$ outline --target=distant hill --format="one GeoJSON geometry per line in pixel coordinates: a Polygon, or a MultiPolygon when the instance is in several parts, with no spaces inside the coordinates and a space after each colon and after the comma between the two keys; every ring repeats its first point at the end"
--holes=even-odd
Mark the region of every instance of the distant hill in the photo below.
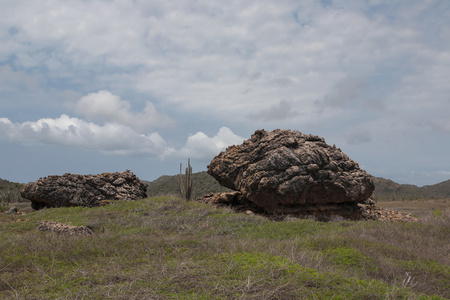
{"type": "Polygon", "coordinates": [[[426,193],[431,195],[435,194],[436,196],[434,197],[440,197],[444,196],[447,197],[445,198],[450,197],[450,180],[449,180],[433,185],[428,185],[421,188],[422,190],[426,191],[426,193]]]}
{"type": "Polygon", "coordinates": [[[28,201],[20,196],[20,191],[24,184],[11,182],[0,178],[0,204],[23,202],[28,201]]]}
{"type": "MultiPolygon", "coordinates": [[[[438,184],[421,187],[405,184],[399,184],[391,180],[378,177],[373,177],[375,188],[372,198],[376,200],[405,200],[428,199],[435,199],[450,198],[450,180],[438,184]]],[[[230,191],[226,188],[220,186],[216,180],[205,172],[193,173],[193,197],[196,198],[208,193],[230,191]]],[[[151,196],[170,194],[179,195],[179,188],[178,175],[173,176],[162,176],[154,181],[150,182],[146,182],[149,186],[147,194],[151,196]]]]}
{"type": "Polygon", "coordinates": [[[22,188],[23,184],[19,183],[9,182],[11,181],[5,180],[0,178],[0,191],[15,190],[19,190],[22,188]]]}
{"type": "Polygon", "coordinates": [[[430,185],[419,187],[415,185],[405,184],[399,184],[391,180],[378,177],[373,177],[375,185],[375,190],[372,196],[373,199],[378,200],[405,200],[428,199],[435,199],[450,198],[450,180],[445,181],[434,185],[430,185]]]}

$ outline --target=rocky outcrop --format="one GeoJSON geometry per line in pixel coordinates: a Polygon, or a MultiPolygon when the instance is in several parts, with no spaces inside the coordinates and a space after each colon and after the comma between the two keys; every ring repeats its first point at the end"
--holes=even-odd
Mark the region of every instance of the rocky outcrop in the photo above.
{"type": "Polygon", "coordinates": [[[316,215],[345,214],[354,209],[357,203],[363,202],[368,199],[374,190],[374,186],[371,176],[359,168],[358,163],[352,160],[338,148],[328,145],[323,138],[315,135],[307,135],[297,131],[285,130],[277,130],[270,132],[263,130],[258,130],[247,140],[242,145],[229,147],[213,159],[208,167],[208,173],[214,177],[221,185],[241,193],[243,197],[265,211],[270,214],[278,214],[301,213],[306,210],[312,212],[316,215]]]}
{"type": "Polygon", "coordinates": [[[42,231],[49,231],[58,234],[63,235],[74,236],[91,235],[94,233],[93,232],[89,227],[85,226],[78,226],[66,225],[53,221],[48,221],[45,220],[41,221],[37,229],[37,230],[42,231]]]}
{"type": "Polygon", "coordinates": [[[61,176],[54,175],[42,178],[32,183],[26,184],[21,191],[21,196],[31,201],[33,209],[38,209],[46,207],[59,207],[82,206],[91,207],[100,205],[107,200],[135,200],[145,198],[146,194],[147,186],[139,180],[139,178],[128,170],[124,172],[106,173],[95,175],[89,175],[65,174],[61,176]]]}

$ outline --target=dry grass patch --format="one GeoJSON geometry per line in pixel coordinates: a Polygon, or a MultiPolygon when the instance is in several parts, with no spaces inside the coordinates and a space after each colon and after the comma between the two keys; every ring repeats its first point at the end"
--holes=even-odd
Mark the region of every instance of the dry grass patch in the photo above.
{"type": "Polygon", "coordinates": [[[421,218],[427,217],[435,211],[439,211],[444,212],[448,215],[450,215],[450,199],[425,199],[421,200],[417,200],[395,201],[379,201],[375,204],[386,209],[397,210],[403,212],[407,212],[412,214],[421,218]]]}

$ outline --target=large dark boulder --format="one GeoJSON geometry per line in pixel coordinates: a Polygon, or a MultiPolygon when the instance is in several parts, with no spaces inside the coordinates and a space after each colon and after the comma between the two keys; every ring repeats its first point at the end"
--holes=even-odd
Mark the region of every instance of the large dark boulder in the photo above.
{"type": "Polygon", "coordinates": [[[101,205],[104,200],[135,200],[145,198],[146,196],[147,185],[141,182],[137,176],[128,170],[124,172],[105,173],[94,175],[65,174],[61,176],[54,175],[42,178],[32,183],[26,184],[21,191],[21,196],[31,201],[33,209],[38,209],[46,207],[59,207],[82,206],[91,207],[101,205]]]}
{"type": "Polygon", "coordinates": [[[213,159],[208,167],[208,173],[214,177],[221,185],[241,193],[247,199],[269,213],[289,213],[309,209],[322,211],[327,215],[327,207],[350,207],[354,208],[357,203],[361,203],[368,199],[374,190],[374,184],[370,175],[359,168],[358,163],[352,160],[338,148],[328,145],[323,138],[315,135],[306,135],[296,131],[278,129],[271,132],[263,130],[257,130],[251,137],[240,145],[229,147],[213,159]]]}

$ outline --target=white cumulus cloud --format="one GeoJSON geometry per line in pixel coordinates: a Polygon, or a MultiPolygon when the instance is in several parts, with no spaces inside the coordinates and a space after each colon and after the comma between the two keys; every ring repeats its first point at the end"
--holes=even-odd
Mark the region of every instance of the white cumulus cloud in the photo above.
{"type": "MultiPolygon", "coordinates": [[[[379,162],[375,160],[381,150],[387,157],[396,157],[395,152],[412,153],[410,161],[404,161],[406,170],[417,164],[417,157],[433,157],[439,169],[448,170],[450,91],[450,1],[440,0],[391,1],[387,0],[324,0],[284,1],[258,0],[226,1],[188,0],[171,1],[79,0],[66,1],[46,0],[36,1],[2,0],[0,14],[0,118],[0,136],[43,143],[52,143],[91,148],[117,153],[149,153],[174,159],[180,156],[205,157],[221,148],[219,141],[228,141],[222,129],[216,136],[209,129],[224,126],[239,128],[241,134],[256,129],[292,128],[341,141],[375,169],[379,162]],[[178,140],[186,136],[186,144],[173,147],[169,142],[178,140]],[[66,103],[73,103],[77,116],[67,111],[66,103]],[[66,118],[40,119],[67,113],[66,118]],[[164,138],[155,132],[157,127],[164,138]]],[[[430,168],[427,161],[420,168],[430,168]]]]}
{"type": "Polygon", "coordinates": [[[174,125],[174,122],[171,118],[164,114],[159,113],[151,102],[147,101],[145,107],[142,112],[135,112],[131,110],[131,102],[122,100],[119,96],[117,96],[106,90],[102,90],[96,93],[91,93],[81,98],[76,104],[75,109],[79,113],[90,119],[94,120],[98,118],[106,122],[119,123],[142,131],[157,127],[169,127],[174,125]]]}
{"type": "Polygon", "coordinates": [[[131,128],[118,123],[108,123],[100,125],[62,114],[58,119],[44,118],[34,122],[13,123],[7,118],[0,118],[0,137],[5,137],[17,141],[50,145],[61,145],[89,149],[95,149],[107,153],[122,155],[141,155],[161,158],[178,157],[190,157],[203,160],[210,159],[228,146],[242,143],[243,138],[235,134],[227,127],[222,127],[215,136],[209,137],[201,131],[189,136],[184,146],[177,150],[171,146],[156,132],[146,135],[138,133],[131,128]]]}
{"type": "Polygon", "coordinates": [[[230,129],[226,127],[222,127],[216,135],[212,137],[208,137],[207,135],[202,132],[197,132],[196,134],[189,136],[184,147],[179,150],[172,152],[166,152],[166,156],[188,157],[200,160],[207,160],[211,159],[222,151],[227,147],[233,145],[241,144],[245,139],[233,133],[230,129]]]}
{"type": "Polygon", "coordinates": [[[76,118],[73,118],[63,114],[58,118],[54,119],[48,118],[44,118],[34,122],[14,123],[6,118],[0,118],[0,136],[6,137],[10,139],[30,143],[61,145],[89,149],[96,149],[104,152],[129,155],[135,155],[144,154],[157,156],[162,154],[170,149],[164,139],[157,133],[146,135],[136,132],[129,127],[119,124],[107,123],[102,126],[76,118]]]}

